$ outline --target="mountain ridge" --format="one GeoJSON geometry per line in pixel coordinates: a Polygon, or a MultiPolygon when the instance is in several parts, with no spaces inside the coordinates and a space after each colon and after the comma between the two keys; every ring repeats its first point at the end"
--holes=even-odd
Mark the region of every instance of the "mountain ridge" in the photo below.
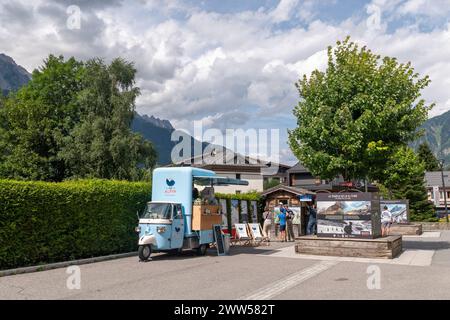
{"type": "Polygon", "coordinates": [[[28,82],[31,78],[31,74],[24,68],[16,63],[13,58],[3,53],[0,53],[0,87],[2,94],[7,95],[11,91],[17,90],[28,82]]]}
{"type": "Polygon", "coordinates": [[[424,133],[423,136],[411,143],[411,145],[416,151],[420,144],[426,142],[429,146],[435,156],[439,159],[444,159],[446,166],[450,165],[450,110],[442,114],[429,119],[422,125],[420,129],[422,129],[424,133]]]}

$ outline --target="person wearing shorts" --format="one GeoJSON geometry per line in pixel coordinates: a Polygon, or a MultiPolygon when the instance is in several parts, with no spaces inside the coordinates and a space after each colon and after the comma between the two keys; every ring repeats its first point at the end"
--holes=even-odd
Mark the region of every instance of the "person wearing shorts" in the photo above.
{"type": "Polygon", "coordinates": [[[390,227],[392,223],[392,215],[387,206],[384,206],[383,210],[381,214],[382,233],[382,237],[387,236],[388,236],[390,231],[390,227]]]}
{"type": "Polygon", "coordinates": [[[280,213],[278,214],[280,230],[280,241],[282,242],[286,242],[286,210],[284,207],[280,207],[280,213]]]}

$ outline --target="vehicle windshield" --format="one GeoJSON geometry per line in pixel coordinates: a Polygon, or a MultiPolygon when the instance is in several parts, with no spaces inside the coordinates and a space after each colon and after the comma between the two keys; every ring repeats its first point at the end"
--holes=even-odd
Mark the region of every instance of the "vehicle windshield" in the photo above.
{"type": "Polygon", "coordinates": [[[170,219],[171,217],[171,204],[163,203],[148,203],[143,214],[142,214],[140,218],[145,219],[170,219]]]}

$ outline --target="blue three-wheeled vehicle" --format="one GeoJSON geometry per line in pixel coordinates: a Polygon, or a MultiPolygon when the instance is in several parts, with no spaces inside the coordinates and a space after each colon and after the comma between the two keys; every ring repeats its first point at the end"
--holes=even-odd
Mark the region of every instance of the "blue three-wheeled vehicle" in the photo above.
{"type": "Polygon", "coordinates": [[[214,243],[212,224],[222,224],[219,206],[211,206],[210,203],[194,205],[194,201],[202,199],[193,199],[193,191],[195,186],[205,186],[209,187],[225,185],[248,185],[247,181],[217,176],[213,171],[190,167],[166,167],[153,170],[152,189],[152,201],[147,204],[145,209],[139,217],[139,226],[135,229],[139,234],[139,259],[146,262],[153,252],[178,252],[184,249],[195,249],[199,255],[204,255],[210,243],[214,243]],[[193,212],[199,214],[193,223],[193,212]]]}

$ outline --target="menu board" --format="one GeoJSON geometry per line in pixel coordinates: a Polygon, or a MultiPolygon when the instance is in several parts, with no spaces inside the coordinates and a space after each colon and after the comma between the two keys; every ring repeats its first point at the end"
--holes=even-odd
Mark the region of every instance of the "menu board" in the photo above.
{"type": "Polygon", "coordinates": [[[219,256],[227,254],[225,252],[224,241],[224,237],[222,233],[221,225],[213,225],[213,231],[214,237],[216,244],[217,251],[219,256]]]}

